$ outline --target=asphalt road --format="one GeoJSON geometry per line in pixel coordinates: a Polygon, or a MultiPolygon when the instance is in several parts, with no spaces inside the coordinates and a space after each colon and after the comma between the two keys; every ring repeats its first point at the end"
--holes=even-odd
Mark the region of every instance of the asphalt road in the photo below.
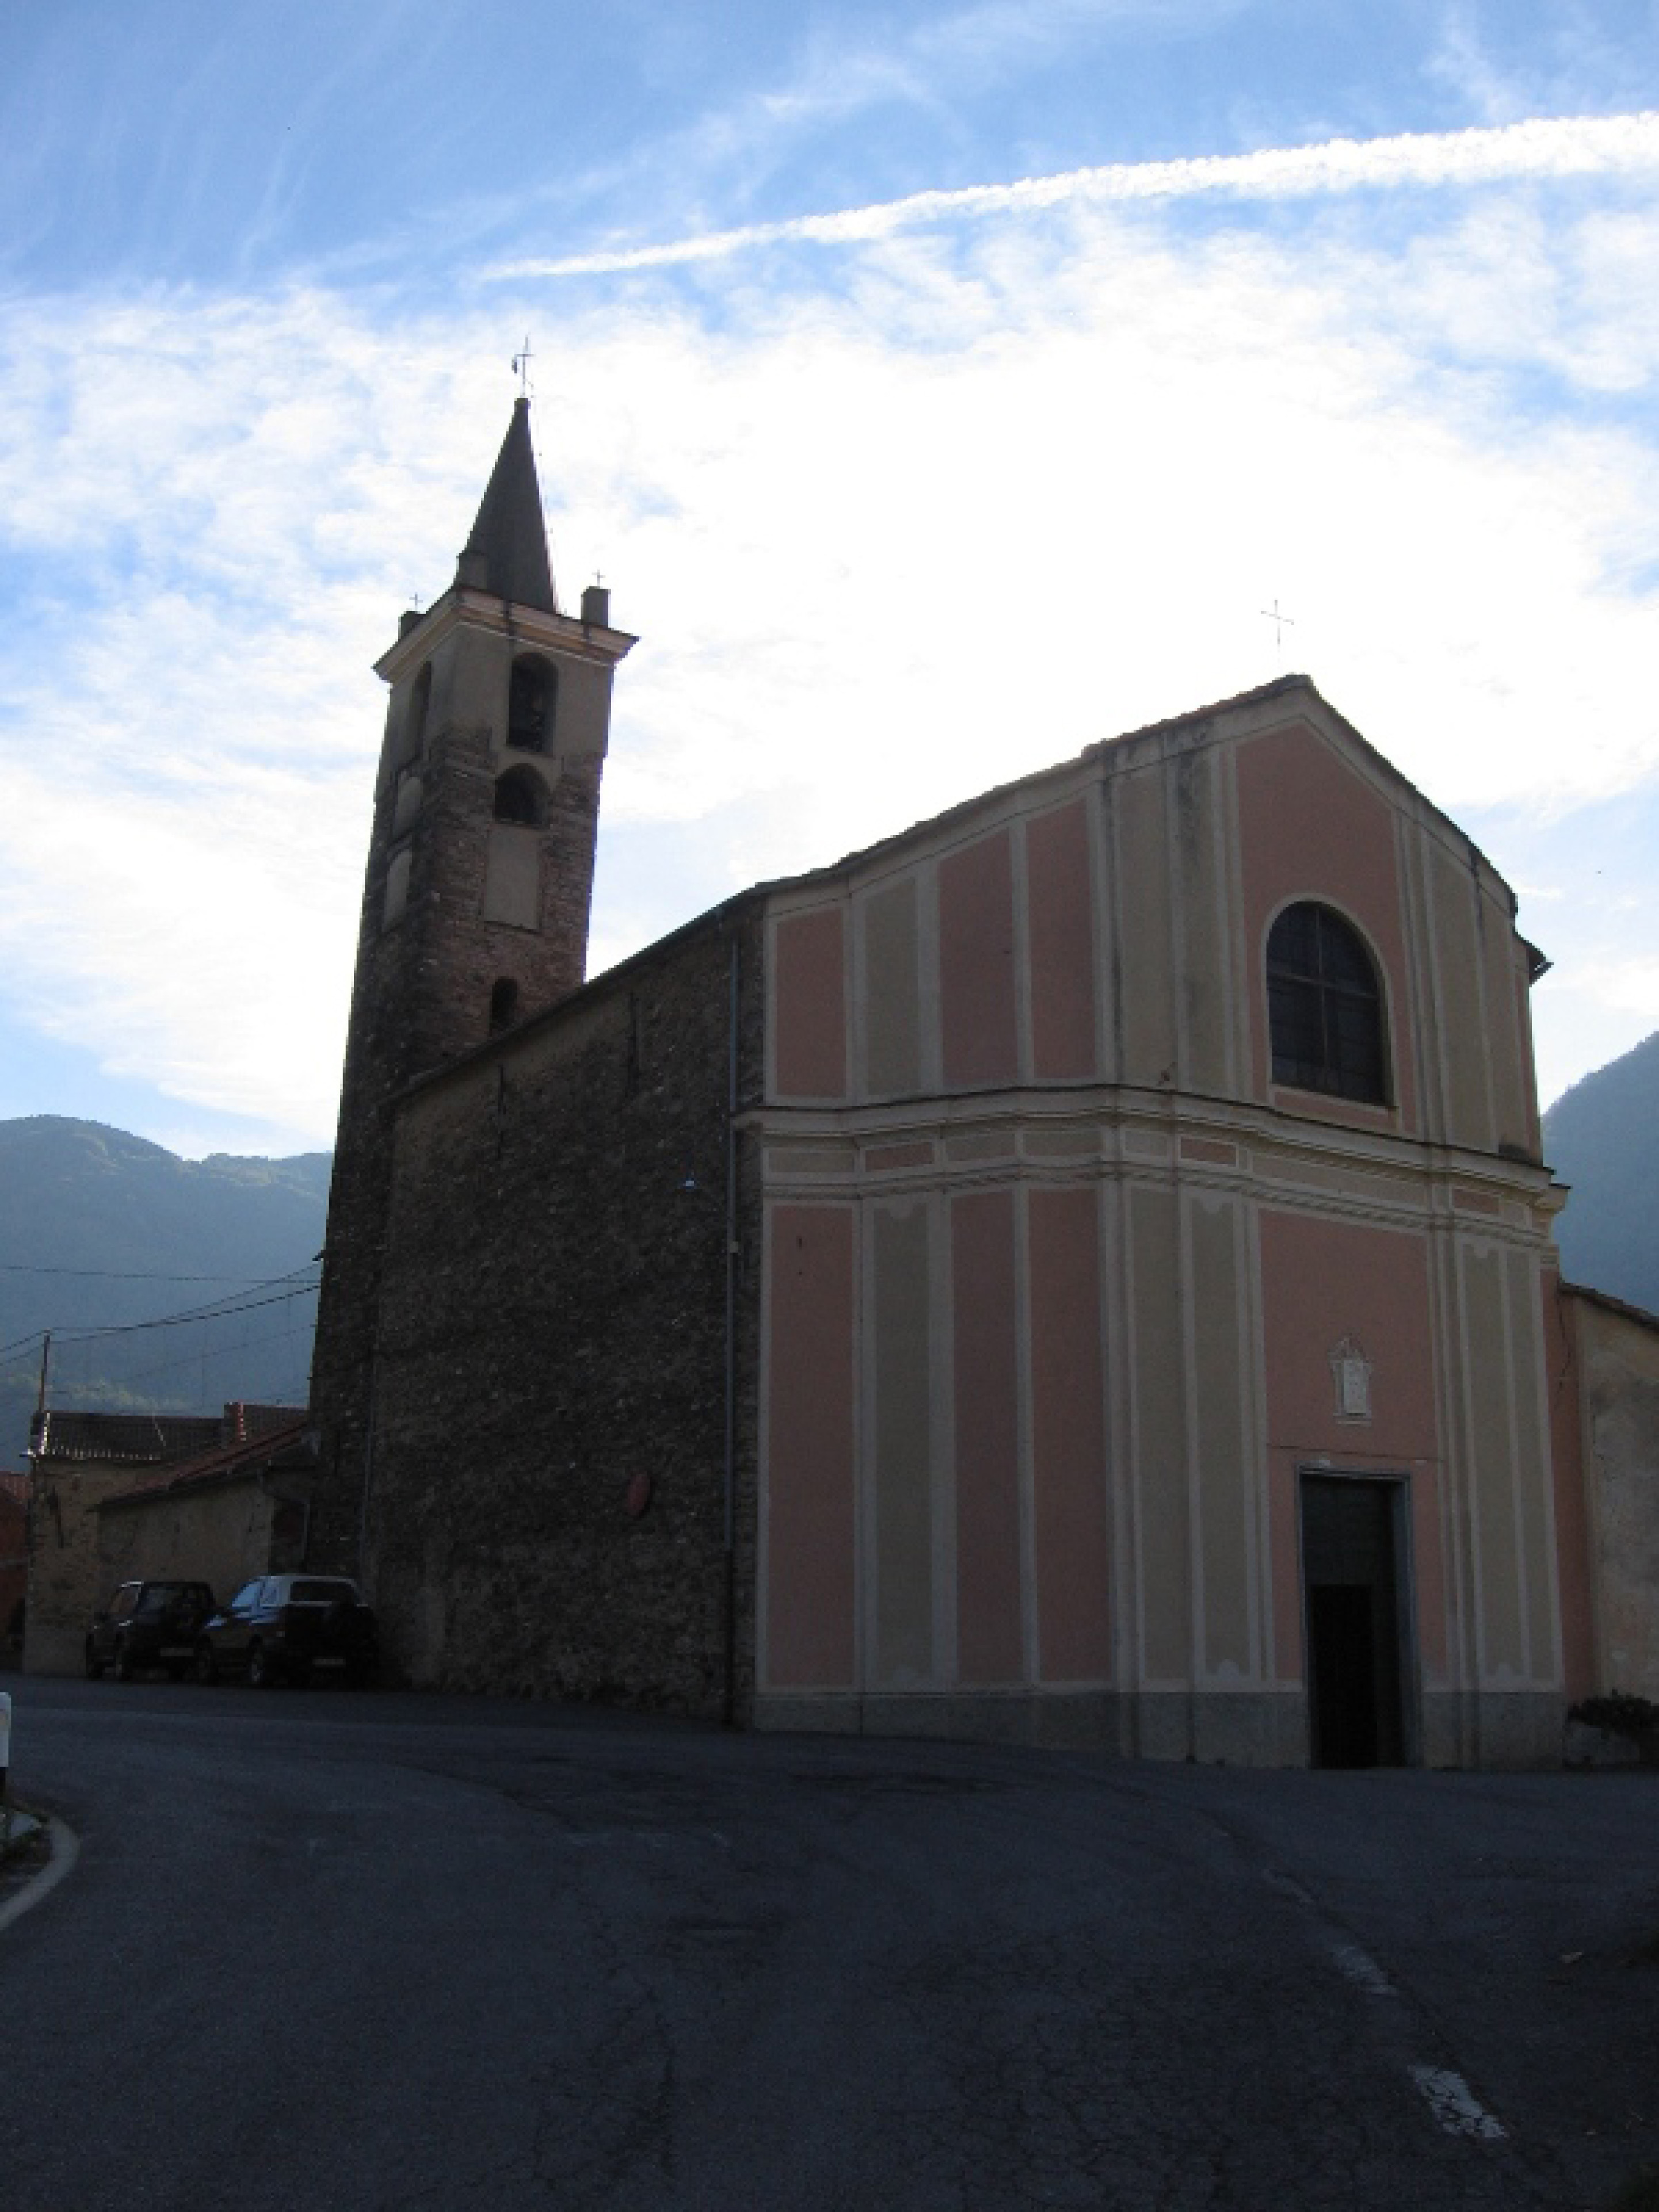
{"type": "Polygon", "coordinates": [[[1205,2212],[1605,2207],[1622,2179],[1659,2155],[1659,1777],[1252,1773],[900,1742],[733,1737],[679,1724],[488,1700],[27,1681],[13,1676],[15,1793],[56,1810],[82,1839],[75,1869],[39,1906],[0,1930],[0,2202],[8,2212],[389,2212],[721,2207],[723,2212],[988,2212],[1042,2206],[1205,2212]]]}

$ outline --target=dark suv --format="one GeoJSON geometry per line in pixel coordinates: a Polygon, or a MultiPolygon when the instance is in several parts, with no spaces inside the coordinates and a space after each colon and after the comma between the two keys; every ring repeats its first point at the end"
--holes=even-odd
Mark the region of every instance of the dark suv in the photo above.
{"type": "Polygon", "coordinates": [[[245,1674],[250,1685],[264,1687],[282,1680],[298,1680],[333,1677],[362,1687],[374,1680],[379,1648],[374,1615],[353,1582],[341,1577],[288,1574],[262,1577],[244,1585],[225,1609],[204,1622],[195,1641],[198,1679],[210,1683],[223,1674],[245,1674]]]}
{"type": "Polygon", "coordinates": [[[141,1670],[164,1668],[174,1680],[181,1679],[193,1661],[198,1633],[216,1607],[212,1589],[204,1582],[178,1580],[131,1581],[118,1587],[103,1609],[94,1613],[84,1643],[86,1676],[95,1680],[110,1667],[118,1680],[130,1680],[141,1670]]]}

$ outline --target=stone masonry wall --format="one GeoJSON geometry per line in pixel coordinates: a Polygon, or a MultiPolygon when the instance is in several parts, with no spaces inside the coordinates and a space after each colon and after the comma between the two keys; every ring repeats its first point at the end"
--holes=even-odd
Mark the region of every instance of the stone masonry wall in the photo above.
{"type": "Polygon", "coordinates": [[[1592,1297],[1567,1294],[1576,1314],[1585,1423],[1585,1473],[1593,1533],[1592,1573],[1597,1620],[1598,1692],[1617,1691],[1659,1703],[1659,1329],[1650,1317],[1592,1297]]]}
{"type": "Polygon", "coordinates": [[[137,1577],[179,1577],[207,1581],[222,1605],[227,1603],[244,1582],[260,1573],[291,1571],[299,1565],[299,1539],[304,1526],[303,1509],[280,1501],[250,1473],[232,1480],[161,1494],[138,1503],[106,1507],[100,1515],[100,1554],[106,1588],[137,1577]]]}
{"type": "MultiPolygon", "coordinates": [[[[740,1100],[759,1100],[763,999],[758,901],[741,900],[600,979],[557,1010],[417,1090],[399,1109],[377,1365],[367,1571],[393,1658],[415,1680],[471,1688],[636,1702],[716,1717],[726,1703],[727,1568],[723,1539],[726,1347],[726,1138],[732,950],[740,962],[740,1100]]],[[[734,1353],[738,1382],[732,1704],[738,1718],[748,1713],[752,1668],[759,1179],[740,1142],[734,1353]]]]}
{"type": "Polygon", "coordinates": [[[40,1461],[36,1463],[28,1519],[28,1597],[23,1664],[27,1674],[63,1674],[82,1673],[85,1637],[93,1610],[106,1599],[121,1577],[109,1573],[100,1559],[98,1505],[106,1498],[130,1487],[146,1470],[125,1462],[40,1461]]]}
{"type": "Polygon", "coordinates": [[[497,757],[488,724],[440,726],[430,733],[418,763],[421,800],[412,820],[398,827],[400,729],[409,703],[398,696],[390,707],[368,856],[330,1202],[326,1252],[313,1361],[313,1403],[324,1445],[309,1564],[331,1571],[356,1571],[368,1388],[373,1368],[385,1218],[390,1188],[392,1103],[420,1073],[453,1060],[487,1037],[491,987],[502,977],[516,982],[521,1014],[542,1010],[577,988],[583,980],[602,754],[562,752],[544,764],[555,779],[547,824],[539,833],[542,927],[535,931],[485,921],[482,908],[497,757]],[[384,927],[387,877],[395,857],[408,853],[408,897],[399,918],[384,927]]]}

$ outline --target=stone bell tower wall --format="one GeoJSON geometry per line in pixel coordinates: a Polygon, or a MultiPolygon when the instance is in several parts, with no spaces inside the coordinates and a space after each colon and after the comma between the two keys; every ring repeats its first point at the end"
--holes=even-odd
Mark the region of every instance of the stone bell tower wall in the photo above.
{"type": "Polygon", "coordinates": [[[377,781],[337,1142],[312,1394],[322,1456],[309,1564],[343,1571],[355,1568],[371,1468],[368,1425],[396,1102],[411,1082],[561,1000],[582,985],[613,669],[634,640],[608,627],[604,595],[587,594],[581,620],[520,605],[461,583],[422,617],[410,620],[378,670],[392,685],[377,781]],[[533,669],[545,709],[533,730],[513,720],[514,666],[533,669]]]}

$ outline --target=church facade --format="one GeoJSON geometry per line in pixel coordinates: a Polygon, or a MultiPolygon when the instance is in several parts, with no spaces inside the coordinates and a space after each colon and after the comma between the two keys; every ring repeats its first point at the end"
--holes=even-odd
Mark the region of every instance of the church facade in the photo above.
{"type": "Polygon", "coordinates": [[[568,617],[552,591],[526,408],[520,402],[453,590],[404,628],[380,668],[391,686],[337,1152],[313,1400],[320,1452],[310,1563],[362,1572],[403,1670],[416,1682],[651,1703],[759,1726],[958,1735],[1260,1763],[1553,1764],[1566,1700],[1593,1686],[1577,1415],[1550,1365],[1559,1190],[1541,1161],[1527,1002],[1541,960],[1517,933],[1514,896],[1474,845],[1299,677],[1100,744],[823,870],[756,888],[585,984],[587,902],[613,672],[633,643],[595,590],[568,617]]]}

